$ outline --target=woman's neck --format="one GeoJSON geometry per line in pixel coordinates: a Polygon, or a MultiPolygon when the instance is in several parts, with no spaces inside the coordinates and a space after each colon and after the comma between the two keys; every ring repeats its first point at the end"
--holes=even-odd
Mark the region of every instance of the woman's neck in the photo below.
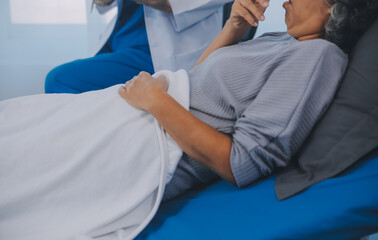
{"type": "Polygon", "coordinates": [[[314,33],[316,34],[305,35],[297,38],[298,41],[312,40],[315,39],[323,38],[323,34],[321,33],[314,33]]]}

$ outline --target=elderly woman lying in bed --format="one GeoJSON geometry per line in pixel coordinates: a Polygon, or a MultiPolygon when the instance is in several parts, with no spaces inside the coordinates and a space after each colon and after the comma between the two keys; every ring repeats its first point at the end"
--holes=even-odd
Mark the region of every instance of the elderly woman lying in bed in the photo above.
{"type": "Polygon", "coordinates": [[[142,73],[120,90],[120,95],[131,104],[152,114],[181,147],[185,153],[179,164],[172,182],[167,187],[165,194],[166,199],[181,193],[194,185],[208,183],[220,176],[231,184],[241,187],[273,172],[276,168],[285,166],[301,145],[311,129],[327,107],[331,100],[347,65],[347,52],[351,49],[363,30],[370,25],[376,16],[377,3],[369,0],[356,1],[350,0],[341,1],[327,0],[291,0],[282,4],[286,11],[285,21],[287,26],[287,33],[269,33],[249,42],[237,44],[250,25],[256,25],[258,20],[264,20],[263,11],[265,5],[245,0],[239,0],[234,3],[231,16],[221,33],[201,56],[195,68],[189,72],[190,86],[190,110],[186,111],[165,93],[166,83],[165,79],[154,79],[146,73],[142,73]]]}
{"type": "Polygon", "coordinates": [[[358,38],[377,16],[377,2],[372,0],[293,0],[284,3],[288,33],[270,33],[248,42],[237,44],[249,27],[264,19],[263,13],[267,5],[262,1],[236,0],[230,17],[221,33],[202,55],[195,68],[190,71],[164,72],[152,76],[142,72],[124,85],[78,95],[40,95],[9,100],[0,103],[0,213],[0,232],[3,239],[87,239],[93,237],[97,239],[127,239],[135,237],[152,217],[163,196],[169,199],[197,185],[210,183],[219,177],[239,187],[243,187],[281,167],[286,166],[331,101],[347,65],[347,52],[352,48],[358,38]],[[153,124],[156,120],[168,135],[161,131],[153,124]]]}

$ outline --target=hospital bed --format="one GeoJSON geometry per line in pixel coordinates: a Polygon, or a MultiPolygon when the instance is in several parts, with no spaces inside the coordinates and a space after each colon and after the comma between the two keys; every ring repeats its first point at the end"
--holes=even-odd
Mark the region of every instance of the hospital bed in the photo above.
{"type": "MultiPolygon", "coordinates": [[[[196,239],[331,239],[358,239],[378,231],[378,138],[367,139],[362,135],[359,143],[372,143],[376,147],[338,175],[320,182],[310,187],[301,193],[282,201],[277,200],[274,185],[278,173],[243,189],[238,189],[222,181],[207,187],[195,189],[177,198],[162,204],[156,216],[145,230],[136,239],[156,240],[169,239],[191,240],[196,239]]],[[[373,119],[371,130],[373,135],[378,136],[378,118],[377,114],[378,102],[378,20],[363,37],[350,55],[349,65],[346,76],[354,74],[354,79],[344,79],[335,100],[342,106],[347,99],[339,99],[340,93],[350,90],[351,81],[359,92],[365,94],[360,100],[370,102],[375,110],[367,112],[363,109],[353,109],[364,111],[373,119]],[[366,85],[358,82],[364,80],[368,80],[366,85]]],[[[331,113],[329,109],[314,130],[314,132],[331,113]]],[[[343,121],[333,123],[342,125],[343,121]]],[[[352,100],[356,96],[349,94],[352,100]]]]}

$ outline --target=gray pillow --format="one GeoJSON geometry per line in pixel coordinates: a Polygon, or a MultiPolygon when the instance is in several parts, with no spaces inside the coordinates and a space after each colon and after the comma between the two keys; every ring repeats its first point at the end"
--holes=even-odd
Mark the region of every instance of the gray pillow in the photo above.
{"type": "Polygon", "coordinates": [[[325,114],[312,131],[297,155],[293,160],[291,165],[278,175],[275,185],[276,194],[279,200],[283,200],[300,192],[312,185],[328,178],[333,177],[340,173],[355,163],[364,156],[375,149],[378,145],[378,19],[362,37],[350,55],[349,65],[346,74],[334,100],[325,114]]]}

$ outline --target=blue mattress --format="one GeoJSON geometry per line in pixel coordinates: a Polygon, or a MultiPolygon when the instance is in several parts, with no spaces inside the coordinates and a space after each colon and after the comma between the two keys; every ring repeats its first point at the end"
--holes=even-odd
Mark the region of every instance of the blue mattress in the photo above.
{"type": "Polygon", "coordinates": [[[162,205],[155,217],[146,229],[139,235],[137,239],[155,240],[170,239],[190,240],[195,239],[321,239],[355,239],[378,231],[378,153],[369,160],[359,164],[349,171],[341,176],[318,183],[302,193],[284,201],[278,201],[274,191],[275,175],[263,180],[245,189],[238,189],[223,181],[203,189],[197,189],[162,205]]]}

